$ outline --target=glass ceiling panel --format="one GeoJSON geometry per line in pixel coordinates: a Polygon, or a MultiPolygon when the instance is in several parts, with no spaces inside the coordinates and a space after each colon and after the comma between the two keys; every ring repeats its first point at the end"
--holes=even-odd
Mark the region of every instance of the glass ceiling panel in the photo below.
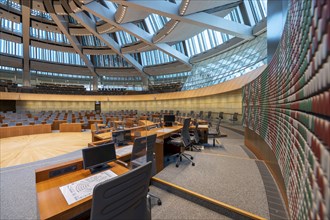
{"type": "Polygon", "coordinates": [[[148,29],[149,33],[153,34],[157,33],[160,29],[164,27],[165,24],[171,20],[170,18],[163,16],[161,16],[157,14],[150,14],[146,19],[145,17],[145,22],[148,29]]]}
{"type": "Polygon", "coordinates": [[[182,90],[189,90],[203,87],[212,85],[229,80],[242,75],[265,64],[266,64],[267,52],[267,43],[266,32],[252,40],[239,46],[233,50],[228,51],[206,60],[202,61],[198,63],[194,64],[191,76],[187,80],[182,90]]]}

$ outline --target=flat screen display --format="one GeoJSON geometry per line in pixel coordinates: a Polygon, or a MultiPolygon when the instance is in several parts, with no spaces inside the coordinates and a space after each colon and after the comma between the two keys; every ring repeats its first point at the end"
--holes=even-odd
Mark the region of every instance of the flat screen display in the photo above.
{"type": "Polygon", "coordinates": [[[165,124],[167,122],[175,122],[175,115],[164,115],[164,120],[165,124]]]}
{"type": "Polygon", "coordinates": [[[115,147],[113,142],[109,143],[93,147],[86,148],[82,150],[83,162],[84,169],[89,169],[93,172],[92,170],[95,169],[105,167],[103,168],[110,167],[106,164],[112,161],[116,160],[116,156],[115,147]]]}

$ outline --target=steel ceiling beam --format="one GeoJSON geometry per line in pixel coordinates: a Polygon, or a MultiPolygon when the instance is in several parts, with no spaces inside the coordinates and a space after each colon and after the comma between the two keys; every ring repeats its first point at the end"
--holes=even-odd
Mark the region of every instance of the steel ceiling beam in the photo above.
{"type": "Polygon", "coordinates": [[[29,50],[30,44],[30,11],[32,3],[31,0],[24,0],[26,1],[22,1],[22,31],[23,51],[23,77],[22,75],[23,82],[23,86],[31,86],[30,62],[30,54],[29,50]]]}
{"type": "Polygon", "coordinates": [[[142,77],[148,77],[148,74],[145,73],[141,64],[138,63],[131,55],[127,54],[122,54],[120,50],[120,45],[106,33],[102,34],[99,34],[96,29],[96,25],[94,21],[86,15],[83,11],[79,10],[76,10],[76,7],[77,7],[74,1],[69,1],[69,3],[65,0],[61,0],[63,6],[69,14],[71,16],[80,24],[96,37],[104,43],[117,54],[120,56],[129,63],[136,69],[140,72],[142,77]],[[77,11],[75,13],[74,10],[75,10],[77,11]]]}
{"type": "Polygon", "coordinates": [[[98,17],[119,29],[128,33],[134,36],[150,46],[154,47],[171,56],[176,58],[178,60],[191,68],[193,66],[189,62],[189,57],[188,57],[167,44],[165,43],[153,43],[152,41],[153,35],[147,32],[140,28],[136,25],[132,23],[119,24],[115,21],[115,17],[116,9],[112,5],[108,5],[108,8],[94,1],[87,4],[81,6],[82,9],[98,17]]]}
{"type": "Polygon", "coordinates": [[[168,17],[175,20],[199,26],[217,31],[235,36],[241,38],[245,39],[249,39],[253,38],[252,27],[239,23],[232,21],[213,15],[204,12],[200,12],[191,14],[184,16],[179,16],[179,11],[180,5],[175,4],[165,1],[158,1],[136,0],[129,0],[125,1],[121,0],[111,0],[111,1],[125,6],[134,8],[138,10],[142,10],[168,17]]]}
{"type": "Polygon", "coordinates": [[[55,14],[55,10],[54,8],[51,0],[45,0],[44,3],[48,12],[53,20],[61,31],[66,37],[69,41],[71,45],[79,56],[83,60],[90,71],[92,75],[98,77],[98,74],[95,72],[95,68],[93,64],[83,52],[82,46],[81,44],[78,40],[76,36],[70,34],[69,31],[69,22],[66,20],[64,16],[58,15],[55,14]]]}

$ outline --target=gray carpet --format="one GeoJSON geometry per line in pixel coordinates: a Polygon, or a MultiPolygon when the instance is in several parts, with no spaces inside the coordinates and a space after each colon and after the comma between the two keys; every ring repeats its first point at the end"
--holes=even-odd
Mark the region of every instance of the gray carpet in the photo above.
{"type": "Polygon", "coordinates": [[[269,213],[265,188],[257,166],[254,160],[242,158],[225,156],[214,154],[206,154],[202,152],[193,152],[194,158],[196,165],[192,166],[184,159],[178,168],[176,168],[174,163],[169,164],[165,169],[156,175],[157,178],[161,179],[209,197],[260,216],[269,219],[269,213]]]}
{"type": "Polygon", "coordinates": [[[221,219],[226,220],[230,218],[196,204],[173,194],[172,194],[153,186],[151,186],[149,191],[161,198],[162,202],[161,206],[154,205],[152,209],[152,219],[156,220],[167,219],[221,219]]]}
{"type": "MultiPolygon", "coordinates": [[[[221,138],[216,138],[219,139],[223,146],[224,147],[205,147],[203,152],[206,153],[218,154],[238,157],[249,158],[249,156],[246,152],[242,147],[243,144],[244,146],[244,141],[243,136],[231,130],[221,127],[221,131],[227,134],[229,136],[221,138]]],[[[210,138],[208,142],[210,144],[212,144],[212,139],[210,138]]]]}
{"type": "Polygon", "coordinates": [[[36,194],[35,183],[35,169],[81,157],[81,151],[80,150],[68,154],[53,158],[49,159],[26,164],[22,165],[14,166],[0,169],[0,198],[0,219],[6,219],[10,220],[17,219],[36,219],[39,217],[38,215],[36,194]]]}

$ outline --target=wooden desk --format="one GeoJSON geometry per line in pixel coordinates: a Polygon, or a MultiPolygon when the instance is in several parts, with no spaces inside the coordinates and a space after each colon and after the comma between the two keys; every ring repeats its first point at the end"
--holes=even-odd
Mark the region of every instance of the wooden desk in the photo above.
{"type": "Polygon", "coordinates": [[[51,125],[49,124],[40,124],[38,125],[17,126],[5,127],[0,127],[0,138],[12,137],[17,136],[25,135],[38,134],[47,133],[51,133],[51,125]]]}
{"type": "MultiPolygon", "coordinates": [[[[97,123],[99,129],[104,129],[106,126],[106,124],[97,123]]],[[[95,131],[96,129],[95,124],[91,124],[90,127],[91,125],[91,131],[95,131]]]]}
{"type": "MultiPolygon", "coordinates": [[[[40,216],[40,219],[69,219],[74,217],[90,209],[92,204],[92,195],[84,199],[69,205],[67,203],[59,188],[59,187],[79,180],[87,177],[91,176],[90,171],[82,169],[82,159],[75,160],[59,164],[36,170],[36,186],[37,198],[40,216]],[[76,166],[76,171],[71,172],[66,174],[51,178],[49,178],[49,173],[56,170],[66,168],[64,167],[76,166]]],[[[110,165],[112,171],[119,175],[126,173],[128,169],[111,161],[110,165]]]]}
{"type": "Polygon", "coordinates": [[[164,140],[169,137],[174,133],[176,133],[182,129],[182,126],[174,126],[172,127],[156,128],[149,131],[142,131],[137,134],[140,136],[146,136],[154,134],[157,134],[157,137],[154,152],[155,152],[155,156],[156,168],[157,173],[164,169],[164,140]],[[167,130],[170,129],[171,129],[171,131],[167,130]]]}
{"type": "Polygon", "coordinates": [[[59,126],[61,123],[65,123],[68,121],[64,120],[54,120],[51,127],[52,127],[52,130],[59,130],[59,126]]]}
{"type": "MultiPolygon", "coordinates": [[[[203,124],[204,125],[199,125],[198,128],[198,132],[199,130],[201,134],[201,138],[200,139],[202,143],[208,143],[208,126],[206,123],[205,125],[203,124]]],[[[191,126],[190,128],[191,130],[196,128],[194,127],[196,126],[191,126]]]]}
{"type": "Polygon", "coordinates": [[[199,125],[208,125],[208,121],[199,119],[197,121],[199,125]]]}
{"type": "Polygon", "coordinates": [[[81,132],[82,128],[82,124],[80,123],[61,123],[59,127],[60,132],[81,132]]]}
{"type": "Polygon", "coordinates": [[[158,124],[148,120],[139,120],[138,124],[141,126],[145,125],[146,126],[152,126],[158,124]]]}
{"type": "Polygon", "coordinates": [[[103,120],[99,119],[89,119],[88,122],[88,129],[91,129],[91,124],[95,124],[95,122],[99,124],[103,122],[103,120]]]}
{"type": "MultiPolygon", "coordinates": [[[[96,141],[108,139],[112,138],[112,134],[109,130],[109,132],[105,132],[97,134],[92,135],[92,140],[93,142],[96,141]]],[[[124,130],[130,130],[131,132],[132,133],[136,131],[141,131],[145,130],[150,126],[152,126],[156,124],[154,123],[147,123],[149,124],[135,127],[128,128],[124,128],[124,130]]]]}
{"type": "MultiPolygon", "coordinates": [[[[146,128],[148,126],[142,126],[138,127],[132,128],[126,130],[131,130],[131,134],[133,138],[142,136],[146,136],[154,134],[157,134],[157,138],[155,147],[156,163],[156,169],[157,173],[161,171],[164,167],[164,140],[169,137],[174,133],[176,133],[180,130],[181,130],[182,126],[175,126],[171,127],[157,128],[147,131],[146,128]],[[171,131],[166,130],[171,128],[171,131]]],[[[112,132],[104,132],[106,133],[96,134],[94,136],[97,141],[108,140],[112,138],[112,132]]]]}

